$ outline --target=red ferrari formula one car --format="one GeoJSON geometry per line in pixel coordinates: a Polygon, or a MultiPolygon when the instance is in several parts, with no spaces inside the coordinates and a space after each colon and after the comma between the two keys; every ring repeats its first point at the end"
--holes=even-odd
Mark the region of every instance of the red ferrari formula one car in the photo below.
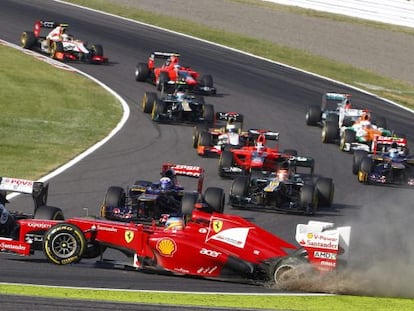
{"type": "MultiPolygon", "coordinates": [[[[264,130],[250,129],[248,132],[248,143],[244,146],[240,148],[231,148],[223,150],[220,157],[218,167],[218,174],[222,177],[231,177],[250,174],[253,170],[268,171],[277,171],[280,163],[285,162],[286,157],[298,155],[297,154],[296,150],[284,150],[283,152],[279,151],[278,144],[273,148],[266,146],[267,140],[279,141],[279,133],[272,131],[264,130]]],[[[309,164],[313,166],[313,162],[309,164]]]]}
{"type": "Polygon", "coordinates": [[[95,64],[102,64],[108,62],[108,58],[103,55],[103,47],[99,44],[95,44],[88,47],[86,42],[76,39],[72,35],[65,33],[67,32],[68,24],[64,23],[59,23],[51,21],[36,21],[34,25],[33,31],[25,31],[21,34],[20,41],[22,47],[28,49],[39,51],[48,54],[53,58],[62,61],[67,60],[87,62],[95,64]],[[42,29],[53,29],[46,34],[42,34],[42,29]]]}
{"type": "MultiPolygon", "coordinates": [[[[339,264],[347,261],[351,227],[336,227],[331,223],[311,221],[307,224],[299,224],[296,229],[296,240],[299,246],[289,243],[241,217],[206,211],[206,203],[198,203],[198,198],[190,195],[186,200],[193,202],[192,211],[188,210],[186,221],[182,218],[171,218],[165,226],[147,225],[132,222],[128,223],[92,218],[72,218],[64,220],[43,219],[15,219],[15,234],[0,237],[0,251],[28,257],[36,251],[42,251],[50,262],[59,265],[64,265],[78,262],[83,258],[94,258],[99,257],[103,260],[104,251],[109,248],[121,250],[126,256],[126,261],[122,263],[126,267],[132,267],[138,270],[150,270],[182,275],[231,280],[242,282],[269,284],[275,283],[282,288],[291,278],[296,279],[304,273],[315,273],[335,270],[339,264]]],[[[2,204],[2,215],[7,212],[2,204]]],[[[121,262],[112,263],[119,267],[121,262]]]]}
{"type": "Polygon", "coordinates": [[[194,92],[198,92],[207,95],[216,94],[216,89],[213,85],[213,80],[212,76],[207,74],[202,76],[196,71],[190,67],[182,66],[179,62],[180,54],[168,52],[152,52],[147,63],[137,63],[135,71],[135,80],[143,82],[148,81],[156,85],[157,89],[160,91],[170,93],[165,89],[168,89],[169,84],[173,85],[177,82],[184,83],[194,92]]]}

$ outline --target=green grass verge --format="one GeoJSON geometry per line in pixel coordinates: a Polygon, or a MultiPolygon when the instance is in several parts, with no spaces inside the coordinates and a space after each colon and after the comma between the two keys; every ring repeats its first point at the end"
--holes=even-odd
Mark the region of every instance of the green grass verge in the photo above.
{"type": "MultiPolygon", "coordinates": [[[[314,55],[301,50],[279,45],[269,41],[261,40],[226,31],[222,29],[214,29],[204,25],[185,20],[175,18],[165,15],[161,15],[138,9],[132,6],[120,5],[114,0],[71,0],[67,1],[135,20],[180,32],[247,52],[314,73],[352,85],[414,109],[414,85],[382,76],[375,73],[314,55]]],[[[292,8],[271,3],[251,0],[239,0],[235,2],[265,7],[270,10],[277,10],[288,11],[308,16],[331,19],[336,21],[357,23],[372,27],[386,29],[398,32],[402,32],[414,35],[414,30],[404,27],[393,26],[346,17],[338,15],[322,13],[317,11],[292,8]]]]}
{"type": "Polygon", "coordinates": [[[64,70],[58,70],[42,61],[6,46],[0,44],[0,127],[2,135],[0,146],[1,159],[0,164],[0,176],[6,176],[33,179],[37,179],[67,162],[104,137],[113,129],[122,117],[122,110],[118,101],[111,95],[96,83],[76,73],[64,70]]]}
{"type": "Polygon", "coordinates": [[[169,304],[188,306],[196,305],[206,307],[223,307],[236,308],[239,310],[264,309],[271,310],[304,310],[327,311],[345,310],[349,311],[370,310],[381,311],[398,310],[402,311],[407,310],[411,310],[414,302],[413,299],[400,299],[367,297],[347,296],[286,296],[264,295],[204,294],[166,293],[131,291],[97,290],[93,289],[81,289],[38,286],[14,285],[4,285],[0,283],[0,294],[50,297],[55,298],[96,300],[101,301],[114,301],[128,303],[169,304]]]}

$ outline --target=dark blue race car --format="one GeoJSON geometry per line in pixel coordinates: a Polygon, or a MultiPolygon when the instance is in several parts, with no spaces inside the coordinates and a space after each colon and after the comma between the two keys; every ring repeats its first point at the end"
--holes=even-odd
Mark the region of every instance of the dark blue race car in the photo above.
{"type": "Polygon", "coordinates": [[[163,163],[161,173],[161,179],[155,182],[139,180],[125,190],[121,187],[117,186],[112,186],[108,188],[101,208],[101,216],[107,219],[130,222],[131,221],[143,222],[148,221],[152,222],[155,221],[160,224],[164,223],[168,218],[176,216],[184,216],[191,213],[195,202],[200,203],[206,209],[210,209],[217,212],[223,212],[224,206],[224,193],[221,188],[211,187],[207,188],[202,195],[202,191],[204,176],[204,170],[198,166],[163,163]],[[193,191],[185,191],[183,186],[179,183],[177,177],[178,175],[197,178],[197,189],[193,191]]]}
{"type": "Polygon", "coordinates": [[[397,148],[396,144],[386,152],[369,154],[368,154],[361,151],[354,153],[353,164],[353,171],[357,176],[359,182],[366,184],[371,184],[392,185],[414,187],[414,156],[407,154],[406,149],[397,148]]]}

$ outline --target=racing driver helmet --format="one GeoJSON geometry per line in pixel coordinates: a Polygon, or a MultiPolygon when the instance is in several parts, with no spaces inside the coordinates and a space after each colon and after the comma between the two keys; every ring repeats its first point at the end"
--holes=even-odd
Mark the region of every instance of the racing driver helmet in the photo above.
{"type": "Polygon", "coordinates": [[[71,38],[68,34],[64,33],[61,35],[62,41],[70,41],[71,39],[71,38]]]}
{"type": "Polygon", "coordinates": [[[284,181],[288,180],[289,174],[289,172],[287,168],[282,168],[278,170],[276,174],[277,176],[279,181],[284,181]]]}
{"type": "Polygon", "coordinates": [[[169,217],[165,223],[165,230],[183,230],[184,228],[184,221],[182,217],[169,217]]]}
{"type": "Polygon", "coordinates": [[[234,123],[230,123],[226,125],[226,131],[230,133],[235,133],[237,132],[237,128],[235,124],[234,123]]]}
{"type": "Polygon", "coordinates": [[[168,177],[162,177],[160,180],[160,188],[163,190],[170,190],[172,188],[173,184],[170,178],[168,177]]]}
{"type": "Polygon", "coordinates": [[[179,101],[183,101],[185,96],[185,92],[184,92],[180,90],[181,91],[177,91],[175,94],[177,100],[179,101]]]}
{"type": "Polygon", "coordinates": [[[392,158],[398,157],[399,153],[397,142],[396,144],[395,142],[391,144],[391,148],[389,150],[389,156],[392,158]]]}

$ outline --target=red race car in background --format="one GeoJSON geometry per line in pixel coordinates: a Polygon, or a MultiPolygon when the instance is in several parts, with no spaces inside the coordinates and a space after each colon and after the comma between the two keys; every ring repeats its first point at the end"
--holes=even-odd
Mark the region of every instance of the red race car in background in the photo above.
{"type": "Polygon", "coordinates": [[[231,148],[223,150],[220,157],[218,167],[218,173],[220,177],[231,177],[250,174],[253,170],[268,171],[277,171],[280,163],[284,163],[289,156],[296,156],[297,154],[296,150],[284,150],[282,153],[279,149],[278,144],[272,148],[267,146],[267,140],[272,140],[278,142],[279,138],[279,133],[277,132],[265,130],[249,129],[248,134],[248,143],[244,146],[240,148],[231,148]]]}
{"type": "Polygon", "coordinates": [[[48,54],[53,58],[62,61],[67,60],[87,62],[95,64],[102,64],[108,62],[108,58],[104,56],[102,44],[94,44],[88,47],[86,42],[76,39],[71,35],[67,33],[68,24],[64,23],[59,23],[52,21],[36,21],[34,25],[33,31],[25,31],[21,34],[20,41],[22,47],[28,49],[39,51],[48,54]],[[50,30],[46,34],[42,33],[42,29],[46,29],[50,30]]]}
{"type": "MultiPolygon", "coordinates": [[[[281,288],[291,280],[296,280],[305,274],[333,271],[348,258],[351,227],[336,227],[331,223],[311,221],[307,224],[299,224],[296,229],[296,240],[300,246],[294,245],[267,231],[239,216],[223,214],[209,211],[207,203],[200,202],[198,197],[192,194],[184,195],[183,201],[187,201],[186,217],[180,218],[174,217],[168,220],[165,226],[147,225],[131,222],[127,223],[96,218],[72,218],[64,220],[23,218],[15,220],[15,229],[8,235],[3,234],[0,238],[0,251],[28,257],[36,251],[42,251],[50,262],[59,265],[75,264],[84,258],[100,258],[101,262],[119,267],[120,265],[146,271],[169,272],[173,274],[222,279],[266,285],[275,284],[281,288]],[[109,248],[120,250],[127,257],[124,263],[103,261],[104,251],[109,248]]],[[[1,204],[1,216],[6,215],[7,211],[1,204]]],[[[14,184],[23,181],[14,179],[14,184]]],[[[42,210],[44,205],[37,208],[42,210]]]]}
{"type": "Polygon", "coordinates": [[[207,74],[202,76],[196,71],[190,67],[184,66],[179,63],[180,54],[169,52],[152,52],[147,63],[137,63],[135,71],[135,80],[142,82],[149,81],[156,85],[156,89],[164,93],[169,93],[169,85],[173,87],[177,82],[186,83],[187,87],[194,92],[200,93],[206,95],[216,94],[216,89],[213,85],[213,79],[211,75],[207,74]]]}

